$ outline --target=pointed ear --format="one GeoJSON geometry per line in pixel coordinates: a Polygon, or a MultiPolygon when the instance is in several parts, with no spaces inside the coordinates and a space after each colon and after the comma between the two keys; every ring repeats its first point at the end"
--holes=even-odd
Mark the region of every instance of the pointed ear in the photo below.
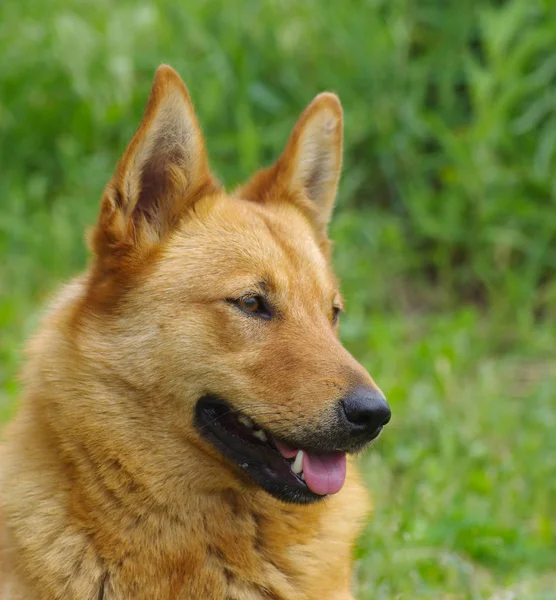
{"type": "Polygon", "coordinates": [[[171,231],[183,213],[202,195],[215,192],[219,187],[210,172],[204,141],[186,86],[176,72],[170,66],[162,65],[157,69],[148,103],[140,125],[117,166],[114,176],[105,191],[98,223],[92,239],[93,248],[99,255],[113,247],[133,247],[153,245],[171,231]]]}
{"type": "Polygon", "coordinates": [[[300,117],[294,128],[284,151],[273,167],[258,174],[239,191],[247,199],[262,201],[279,200],[288,197],[312,214],[313,220],[318,230],[325,233],[332,214],[341,171],[343,135],[343,111],[338,97],[331,93],[321,93],[309,104],[300,117]]]}

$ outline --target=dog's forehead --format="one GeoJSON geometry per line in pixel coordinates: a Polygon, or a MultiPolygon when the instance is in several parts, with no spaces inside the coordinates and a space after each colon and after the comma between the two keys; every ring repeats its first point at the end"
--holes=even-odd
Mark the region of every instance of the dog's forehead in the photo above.
{"type": "Polygon", "coordinates": [[[280,288],[306,284],[319,287],[326,293],[335,286],[334,278],[327,258],[312,227],[299,210],[287,203],[267,206],[223,195],[206,199],[198,203],[191,218],[185,220],[175,236],[168,250],[172,257],[186,267],[195,269],[203,267],[205,274],[212,273],[221,277],[260,277],[263,281],[268,275],[280,288]]]}

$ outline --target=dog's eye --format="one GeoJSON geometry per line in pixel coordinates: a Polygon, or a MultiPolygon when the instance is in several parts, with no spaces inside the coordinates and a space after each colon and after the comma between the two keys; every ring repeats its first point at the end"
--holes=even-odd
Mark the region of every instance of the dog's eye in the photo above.
{"type": "Polygon", "coordinates": [[[341,308],[337,306],[333,306],[332,321],[335,326],[338,323],[340,314],[342,311],[342,309],[341,308]]]}
{"type": "Polygon", "coordinates": [[[262,296],[253,295],[251,296],[245,296],[233,301],[241,310],[249,314],[267,319],[270,319],[271,315],[270,311],[265,301],[262,296]]]}
{"type": "Polygon", "coordinates": [[[253,296],[249,297],[245,297],[238,300],[238,303],[241,308],[247,312],[251,313],[255,313],[260,311],[262,307],[262,299],[257,296],[253,296]]]}

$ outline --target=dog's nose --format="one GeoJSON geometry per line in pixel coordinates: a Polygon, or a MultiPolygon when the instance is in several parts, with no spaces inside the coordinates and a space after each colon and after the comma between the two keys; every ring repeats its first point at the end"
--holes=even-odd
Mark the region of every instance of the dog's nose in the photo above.
{"type": "Polygon", "coordinates": [[[358,386],[347,395],[342,401],[343,411],[353,433],[364,434],[369,434],[371,439],[380,433],[380,429],[390,421],[391,416],[391,412],[384,396],[379,390],[365,386],[358,386]]]}

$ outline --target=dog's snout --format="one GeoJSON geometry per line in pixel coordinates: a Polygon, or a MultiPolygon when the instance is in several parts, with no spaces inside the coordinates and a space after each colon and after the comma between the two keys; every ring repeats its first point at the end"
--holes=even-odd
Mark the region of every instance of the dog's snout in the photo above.
{"type": "Polygon", "coordinates": [[[381,428],[389,422],[391,417],[391,412],[388,404],[384,396],[379,390],[365,386],[358,386],[347,395],[342,401],[342,406],[345,417],[353,433],[367,433],[371,436],[379,433],[381,428]]]}

